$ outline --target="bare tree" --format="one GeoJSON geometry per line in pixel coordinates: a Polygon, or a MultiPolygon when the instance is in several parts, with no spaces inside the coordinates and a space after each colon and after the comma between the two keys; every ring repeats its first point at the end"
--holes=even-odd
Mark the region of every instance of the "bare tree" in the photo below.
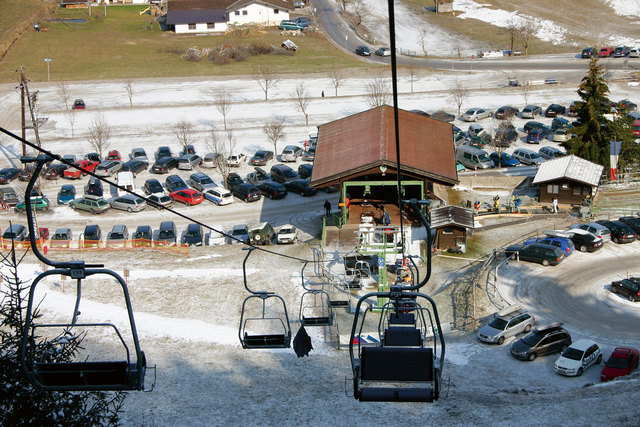
{"type": "Polygon", "coordinates": [[[414,80],[417,74],[417,68],[416,68],[414,63],[412,61],[411,64],[408,68],[409,75],[410,79],[410,90],[412,94],[414,91],[414,80]]]}
{"type": "Polygon", "coordinates": [[[186,153],[189,145],[194,143],[196,139],[194,134],[195,130],[193,124],[187,120],[183,118],[177,120],[177,122],[173,129],[176,136],[181,146],[184,153],[186,153]]]}
{"type": "Polygon", "coordinates": [[[363,0],[350,0],[351,5],[350,9],[354,18],[354,22],[357,27],[361,26],[361,25],[368,16],[368,7],[363,0]]]}
{"type": "Polygon", "coordinates": [[[132,100],[134,92],[133,88],[133,84],[132,80],[125,80],[124,84],[123,82],[123,87],[126,91],[129,99],[130,107],[132,107],[132,100]]]}
{"type": "MultiPolygon", "coordinates": [[[[490,145],[492,146],[500,159],[502,154],[510,145],[515,133],[517,139],[517,133],[512,123],[513,116],[508,116],[503,120],[494,119],[493,125],[492,127],[494,131],[494,137],[490,145]]],[[[495,167],[502,167],[501,161],[499,159],[499,164],[495,167]]]]}
{"type": "Polygon", "coordinates": [[[66,110],[69,110],[69,103],[71,96],[67,83],[64,81],[62,81],[58,83],[57,88],[57,94],[59,98],[63,101],[66,110]]]}
{"type": "Polygon", "coordinates": [[[374,78],[367,83],[366,92],[367,90],[367,103],[371,108],[375,108],[386,104],[389,102],[390,92],[390,85],[388,79],[386,79],[382,73],[377,73],[374,78]]]}
{"type": "Polygon", "coordinates": [[[213,98],[213,102],[216,108],[220,113],[223,117],[223,125],[225,130],[227,129],[227,125],[226,118],[229,112],[233,105],[230,93],[224,87],[219,89],[211,90],[211,97],[213,98]]]}
{"type": "Polygon", "coordinates": [[[418,35],[417,41],[419,46],[422,48],[424,56],[427,56],[426,43],[427,34],[426,30],[422,29],[418,35]]]}
{"type": "Polygon", "coordinates": [[[303,81],[297,82],[296,88],[292,91],[290,95],[294,104],[298,107],[305,117],[306,126],[309,124],[308,115],[308,107],[310,102],[310,98],[308,90],[307,90],[303,81]]]}
{"type": "Polygon", "coordinates": [[[341,86],[345,79],[345,74],[343,70],[334,65],[328,72],[328,76],[332,83],[334,87],[335,91],[335,96],[338,96],[338,88],[341,86]]]}
{"type": "Polygon", "coordinates": [[[520,23],[513,18],[508,20],[506,24],[505,30],[508,35],[510,39],[510,56],[513,55],[515,39],[519,36],[520,32],[520,23]]]}
{"type": "Polygon", "coordinates": [[[72,138],[75,138],[74,126],[76,118],[76,110],[74,109],[70,109],[64,112],[65,116],[70,125],[71,129],[71,134],[72,138]]]}
{"type": "Polygon", "coordinates": [[[342,12],[345,13],[347,9],[347,8],[352,2],[352,0],[340,0],[340,3],[342,7],[342,12]]]}
{"type": "Polygon", "coordinates": [[[88,130],[87,138],[93,150],[97,152],[101,159],[103,157],[103,153],[109,150],[110,143],[109,143],[111,136],[111,126],[106,121],[102,114],[94,114],[91,120],[91,124],[88,130]]]}
{"type": "Polygon", "coordinates": [[[232,129],[228,129],[227,131],[226,129],[226,133],[228,148],[229,155],[234,154],[235,154],[236,140],[232,129]]]}
{"type": "Polygon", "coordinates": [[[273,144],[274,149],[274,153],[278,153],[277,147],[277,143],[284,138],[284,121],[280,118],[274,118],[264,123],[263,130],[266,135],[268,140],[273,144]]]}
{"type": "Polygon", "coordinates": [[[531,87],[530,83],[527,79],[527,75],[522,75],[519,80],[519,87],[521,95],[523,98],[525,102],[525,104],[528,104],[529,100],[529,96],[532,88],[531,87]]]}
{"type": "Polygon", "coordinates": [[[460,80],[456,79],[455,85],[449,89],[450,95],[449,99],[456,103],[457,107],[457,113],[460,117],[462,106],[466,99],[468,99],[470,95],[470,91],[464,87],[460,80]]]}
{"type": "Polygon", "coordinates": [[[534,36],[535,26],[530,23],[525,23],[520,26],[518,31],[520,43],[524,50],[524,55],[528,55],[528,48],[530,44],[532,37],[534,36]]]}
{"type": "Polygon", "coordinates": [[[278,85],[280,81],[269,65],[262,65],[258,64],[252,76],[255,81],[259,84],[265,95],[265,100],[268,100],[268,93],[270,89],[278,85]]]}
{"type": "MultiPolygon", "coordinates": [[[[210,131],[209,136],[205,142],[208,149],[215,154],[215,159],[216,165],[223,179],[223,185],[226,185],[227,178],[231,170],[231,166],[226,161],[227,158],[231,153],[230,149],[235,148],[233,147],[228,148],[214,127],[210,131]]],[[[227,131],[227,138],[229,141],[229,131],[227,131]]],[[[233,136],[231,132],[231,141],[233,141],[233,136]]]]}

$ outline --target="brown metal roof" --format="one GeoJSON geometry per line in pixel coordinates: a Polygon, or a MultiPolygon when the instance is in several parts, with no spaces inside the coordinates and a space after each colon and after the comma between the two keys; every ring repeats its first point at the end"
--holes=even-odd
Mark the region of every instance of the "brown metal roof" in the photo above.
{"type": "MultiPolygon", "coordinates": [[[[393,108],[386,105],[318,126],[318,139],[312,175],[312,185],[321,185],[382,164],[388,165],[395,170],[396,154],[393,108]]],[[[454,149],[452,125],[447,123],[403,110],[399,110],[398,114],[400,137],[400,161],[402,170],[443,183],[451,185],[458,183],[454,149]]]]}

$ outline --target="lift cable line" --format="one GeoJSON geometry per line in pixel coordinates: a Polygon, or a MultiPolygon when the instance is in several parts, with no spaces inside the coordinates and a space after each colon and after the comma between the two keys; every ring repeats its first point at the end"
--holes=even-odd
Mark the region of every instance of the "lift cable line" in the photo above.
{"type": "MultiPolygon", "coordinates": [[[[72,162],[63,158],[59,155],[42,148],[2,127],[0,127],[0,132],[23,143],[23,144],[40,152],[44,155],[48,157],[48,161],[56,160],[62,163],[79,170],[86,174],[127,193],[140,198],[152,205],[154,202],[150,201],[147,196],[138,193],[120,185],[101,176],[96,175],[93,171],[90,171],[76,165],[72,162]]],[[[246,243],[222,230],[218,230],[202,222],[187,215],[181,213],[169,207],[163,207],[161,208],[175,215],[199,225],[207,229],[221,234],[233,240],[244,243],[246,243]]],[[[252,247],[267,253],[294,260],[302,262],[309,262],[320,263],[331,261],[308,260],[285,254],[280,253],[261,247],[250,245],[252,247]]],[[[21,160],[24,163],[31,163],[36,161],[36,157],[24,156],[21,160]]]]}

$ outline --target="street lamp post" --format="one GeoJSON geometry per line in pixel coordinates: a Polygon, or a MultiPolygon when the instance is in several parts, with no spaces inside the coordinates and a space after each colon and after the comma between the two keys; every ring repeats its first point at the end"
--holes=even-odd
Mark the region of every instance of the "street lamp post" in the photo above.
{"type": "Polygon", "coordinates": [[[53,61],[49,58],[44,58],[44,61],[47,65],[47,80],[49,83],[50,79],[50,62],[53,61]]]}

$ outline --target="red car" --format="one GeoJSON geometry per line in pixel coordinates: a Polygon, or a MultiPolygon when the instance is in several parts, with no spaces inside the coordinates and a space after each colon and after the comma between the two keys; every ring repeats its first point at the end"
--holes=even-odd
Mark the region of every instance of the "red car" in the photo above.
{"type": "Polygon", "coordinates": [[[598,57],[606,57],[613,56],[615,48],[615,47],[610,46],[606,46],[606,47],[601,48],[599,52],[598,53],[598,57]]]}
{"type": "Polygon", "coordinates": [[[121,155],[118,150],[110,150],[105,160],[114,160],[121,161],[121,155]]]}
{"type": "Polygon", "coordinates": [[[76,110],[79,109],[85,109],[86,107],[84,101],[81,99],[76,99],[74,102],[73,106],[72,104],[72,109],[76,110]]]}
{"type": "Polygon", "coordinates": [[[618,377],[629,375],[632,371],[638,367],[639,357],[639,350],[634,348],[624,347],[617,347],[606,362],[601,374],[601,381],[608,381],[618,377]]]}
{"type": "Polygon", "coordinates": [[[74,166],[78,167],[78,169],[74,167],[69,168],[64,171],[63,176],[64,178],[73,179],[79,179],[86,175],[86,171],[90,172],[94,171],[94,170],[99,163],[94,161],[86,160],[81,160],[74,162],[74,166]],[[83,172],[80,168],[85,170],[83,172]]]}
{"type": "Polygon", "coordinates": [[[203,194],[196,190],[192,189],[183,189],[169,193],[172,200],[183,203],[187,205],[195,205],[201,203],[204,199],[203,194]]]}

